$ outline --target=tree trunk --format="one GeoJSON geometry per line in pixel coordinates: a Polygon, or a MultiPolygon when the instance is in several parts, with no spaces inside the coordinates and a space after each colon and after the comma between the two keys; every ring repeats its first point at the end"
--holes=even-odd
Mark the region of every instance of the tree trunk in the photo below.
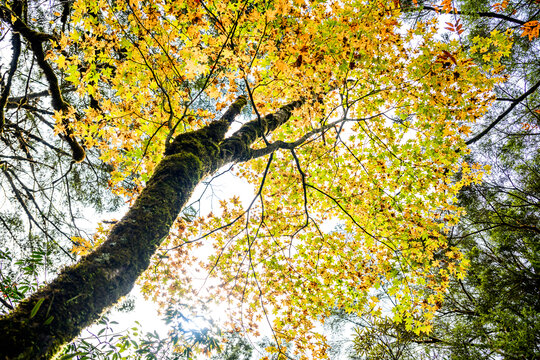
{"type": "Polygon", "coordinates": [[[169,232],[170,228],[195,187],[204,177],[230,162],[245,161],[252,157],[250,145],[263,134],[275,129],[288,120],[293,109],[301,105],[304,101],[297,101],[285,106],[274,114],[247,123],[238,131],[225,140],[225,134],[233,120],[247,102],[245,97],[239,97],[222,118],[199,130],[177,136],[167,149],[164,157],[133,206],[119,223],[115,225],[107,239],[98,249],[75,264],[64,269],[55,280],[22,302],[10,313],[0,318],[0,359],[50,359],[64,345],[76,337],[82,329],[94,322],[103,312],[131,290],[136,280],[148,266],[152,255],[169,232]]]}

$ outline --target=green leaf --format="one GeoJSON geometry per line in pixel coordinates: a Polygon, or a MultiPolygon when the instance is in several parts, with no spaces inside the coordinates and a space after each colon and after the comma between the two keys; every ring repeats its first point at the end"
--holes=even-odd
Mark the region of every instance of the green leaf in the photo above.
{"type": "Polygon", "coordinates": [[[77,353],[73,353],[67,354],[62,356],[59,360],[67,360],[79,355],[84,355],[84,353],[82,352],[75,352],[77,353]]]}
{"type": "Polygon", "coordinates": [[[45,299],[44,298],[40,298],[42,299],[39,299],[35,306],[33,308],[30,314],[30,318],[33,318],[36,314],[40,308],[42,304],[45,299]]]}

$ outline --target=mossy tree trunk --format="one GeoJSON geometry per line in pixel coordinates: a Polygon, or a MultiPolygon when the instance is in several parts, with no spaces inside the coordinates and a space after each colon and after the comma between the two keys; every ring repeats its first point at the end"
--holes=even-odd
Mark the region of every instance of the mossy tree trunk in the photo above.
{"type": "Polygon", "coordinates": [[[10,313],[0,318],[0,359],[48,359],[54,356],[62,346],[78,335],[82,329],[94,322],[103,312],[131,290],[136,280],[148,266],[152,255],[169,232],[170,228],[195,187],[202,179],[227,163],[245,161],[259,155],[249,148],[256,139],[278,127],[289,119],[292,110],[301,105],[303,101],[297,101],[285,106],[275,113],[247,123],[237,132],[225,139],[225,134],[232,122],[247,102],[246,97],[239,97],[222,118],[197,131],[178,135],[166,150],[164,157],[133,206],[113,228],[107,240],[94,252],[83,258],[77,263],[63,270],[55,280],[22,302],[10,313]]]}

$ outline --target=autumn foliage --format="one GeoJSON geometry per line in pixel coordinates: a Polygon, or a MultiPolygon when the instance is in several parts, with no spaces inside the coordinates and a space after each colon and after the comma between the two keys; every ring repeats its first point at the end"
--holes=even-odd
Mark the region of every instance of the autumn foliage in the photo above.
{"type": "MultiPolygon", "coordinates": [[[[498,63],[511,47],[510,33],[492,32],[489,37],[478,37],[468,52],[460,45],[461,23],[446,24],[457,35],[449,41],[439,39],[437,19],[420,21],[413,27],[402,23],[399,1],[134,1],[76,0],[72,5],[69,30],[57,36],[46,56],[77,90],[77,110],[56,112],[56,132],[66,132],[66,125],[86,148],[99,148],[101,159],[113,167],[110,187],[132,204],[163,157],[164,151],[177,135],[202,128],[220,115],[240,94],[249,99],[242,123],[273,113],[286,104],[299,100],[303,103],[288,121],[256,142],[249,156],[234,165],[234,173],[254,186],[256,195],[245,205],[236,197],[221,202],[221,208],[199,217],[179,218],[141,281],[144,293],[164,306],[175,298],[190,304],[190,311],[199,312],[201,304],[228,305],[227,329],[258,333],[258,324],[266,323],[271,327],[276,353],[284,353],[287,346],[306,359],[325,358],[327,345],[318,325],[336,309],[357,314],[391,312],[393,319],[418,333],[431,331],[430,319],[441,304],[450,277],[463,277],[468,262],[456,248],[447,246],[446,231],[459,220],[460,210],[455,204],[455,196],[463,186],[480,181],[484,168],[463,161],[471,124],[483,115],[492,100],[491,87],[500,80],[498,63]],[[384,286],[395,301],[394,307],[382,306],[370,290],[384,286]],[[208,287],[201,291],[202,284],[192,280],[196,277],[207,279],[208,287]],[[488,65],[475,63],[471,56],[481,57],[488,65]]],[[[97,235],[93,242],[80,238],[74,252],[82,253],[102,240],[97,235]]],[[[538,23],[523,25],[523,36],[538,37],[538,23]]]]}
{"type": "MultiPolygon", "coordinates": [[[[430,315],[438,308],[450,276],[462,276],[467,263],[456,249],[446,247],[445,230],[460,217],[453,199],[460,187],[480,179],[482,169],[459,160],[467,153],[463,138],[470,133],[469,124],[482,115],[490,99],[489,89],[496,77],[488,78],[462,49],[458,41],[438,41],[436,21],[428,21],[411,28],[400,22],[398,2],[194,2],[76,1],[72,15],[73,30],[60,38],[58,44],[64,51],[49,54],[85,99],[91,97],[100,107],[88,106],[84,118],[72,125],[87,147],[99,146],[103,160],[115,165],[111,186],[129,199],[137,194],[160,159],[166,145],[173,135],[202,127],[240,94],[249,95],[251,117],[271,113],[288,102],[306,98],[306,104],[284,125],[258,142],[258,158],[236,166],[234,172],[259,190],[248,207],[234,199],[222,202],[222,209],[189,223],[180,219],[141,283],[147,295],[164,304],[179,296],[196,302],[204,300],[191,280],[195,271],[207,273],[216,285],[206,292],[213,301],[230,304],[230,327],[256,332],[258,322],[269,321],[278,347],[293,342],[297,352],[309,358],[324,358],[326,344],[316,325],[336,308],[359,314],[383,311],[369,290],[389,283],[389,294],[396,299],[393,318],[418,332],[430,332],[430,315]],[[212,254],[202,259],[195,254],[211,248],[212,254]],[[132,187],[124,186],[129,175],[132,187]]],[[[496,63],[504,53],[509,37],[494,33],[490,39],[480,39],[477,51],[496,63]]],[[[462,31],[459,22],[453,30],[462,31]]]]}

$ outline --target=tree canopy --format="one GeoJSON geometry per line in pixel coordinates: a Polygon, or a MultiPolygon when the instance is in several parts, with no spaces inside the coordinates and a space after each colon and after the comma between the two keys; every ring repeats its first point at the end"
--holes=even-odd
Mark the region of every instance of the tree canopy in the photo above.
{"type": "MultiPolygon", "coordinates": [[[[495,3],[463,1],[459,3],[458,15],[447,26],[453,28],[455,23],[462,23],[462,40],[467,47],[478,36],[483,36],[495,30],[506,31],[521,27],[520,31],[515,31],[511,53],[501,61],[505,67],[506,80],[495,87],[496,101],[480,122],[478,133],[467,142],[473,146],[468,159],[491,165],[491,173],[485,174],[481,184],[473,184],[462,189],[458,197],[458,204],[466,209],[458,224],[449,234],[449,241],[461,249],[471,262],[465,279],[453,279],[441,307],[434,315],[433,333],[419,336],[386,319],[340,317],[335,320],[356,323],[358,333],[355,342],[356,355],[393,359],[449,358],[454,359],[536,359],[540,351],[540,340],[538,336],[538,315],[540,311],[538,300],[538,190],[536,186],[538,175],[538,148],[537,132],[539,99],[537,90],[539,85],[538,58],[538,40],[523,28],[524,24],[538,24],[539,8],[534,3],[512,2],[495,3]]],[[[433,16],[433,7],[427,11],[415,12],[410,17],[433,16]]]]}
{"type": "MultiPolygon", "coordinates": [[[[318,327],[336,309],[359,316],[391,311],[393,320],[417,335],[432,331],[432,319],[453,279],[462,279],[469,261],[447,237],[462,213],[456,198],[461,189],[480,182],[484,167],[467,159],[467,144],[476,142],[472,124],[484,115],[495,98],[493,87],[504,81],[504,57],[512,53],[512,29],[496,30],[472,38],[467,47],[461,41],[462,24],[451,23],[452,37],[440,38],[437,18],[420,18],[413,26],[403,21],[403,12],[422,4],[403,5],[398,1],[94,1],[61,1],[44,8],[39,3],[3,0],[0,13],[3,34],[11,39],[11,60],[2,85],[0,135],[5,147],[0,158],[9,206],[1,218],[11,243],[21,244],[16,252],[27,252],[33,242],[10,229],[37,226],[40,238],[59,254],[57,264],[66,265],[58,275],[23,301],[10,286],[2,303],[10,311],[0,318],[2,356],[7,359],[49,358],[129,291],[144,272],[141,283],[146,294],[161,303],[195,312],[217,303],[229,305],[228,329],[257,333],[257,323],[266,322],[272,328],[272,351],[284,358],[290,352],[305,358],[325,358],[328,346],[318,327]],[[188,201],[197,184],[228,168],[257,189],[251,202],[245,206],[236,196],[221,202],[221,209],[204,215],[188,201]],[[67,224],[59,214],[75,205],[116,208],[119,196],[131,207],[121,220],[91,236],[78,232],[75,214],[67,224]],[[383,285],[394,301],[393,309],[383,309],[373,291],[383,285]],[[191,279],[200,272],[210,279],[204,294],[191,279]],[[40,180],[60,168],[63,190],[57,190],[59,181],[40,180]],[[12,206],[23,209],[27,217],[8,216],[12,206]],[[57,205],[55,192],[62,194],[62,206],[57,205]],[[114,193],[104,200],[105,185],[114,193]],[[43,204],[54,210],[44,213],[43,204]]],[[[534,39],[539,29],[537,23],[522,23],[522,34],[534,39]]],[[[438,11],[455,11],[446,0],[438,11]]]]}

